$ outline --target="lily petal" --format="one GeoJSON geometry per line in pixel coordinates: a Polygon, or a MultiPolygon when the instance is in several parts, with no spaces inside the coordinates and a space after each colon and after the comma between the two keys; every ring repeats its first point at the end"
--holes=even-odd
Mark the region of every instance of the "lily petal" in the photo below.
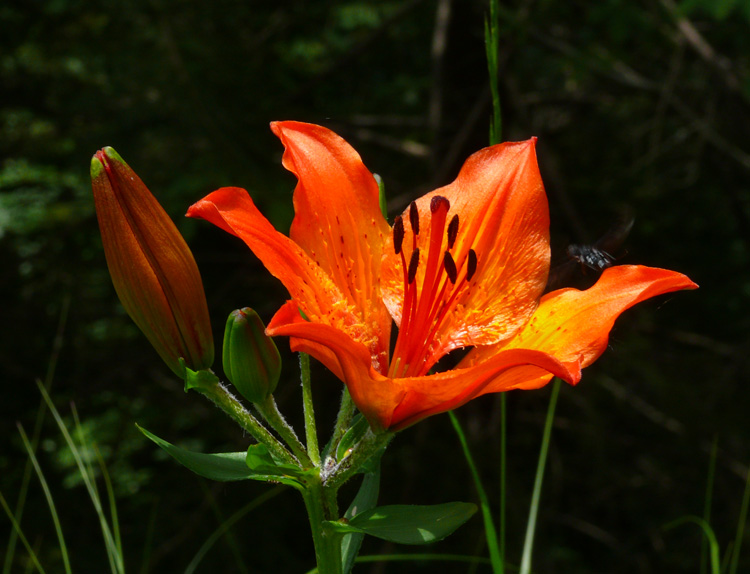
{"type": "Polygon", "coordinates": [[[306,254],[299,245],[274,229],[270,223],[258,210],[245,190],[238,188],[222,188],[212,193],[189,208],[186,216],[205,219],[244,241],[272,274],[282,282],[304,313],[311,321],[335,326],[370,346],[377,347],[381,342],[362,321],[361,311],[351,304],[321,267],[306,254]]]}
{"type": "Polygon", "coordinates": [[[274,336],[291,336],[293,350],[307,352],[327,366],[346,383],[355,403],[374,429],[400,430],[428,416],[456,408],[483,393],[483,389],[503,372],[521,365],[534,365],[572,382],[581,377],[577,363],[567,365],[541,351],[521,349],[509,349],[478,365],[422,377],[389,378],[383,376],[372,368],[367,351],[363,346],[332,327],[310,323],[301,318],[292,301],[279,310],[267,327],[268,334],[274,336]]]}
{"type": "MultiPolygon", "coordinates": [[[[380,353],[387,353],[391,321],[380,295],[379,273],[383,244],[390,235],[390,228],[380,209],[378,186],[372,174],[364,165],[359,155],[344,139],[324,127],[304,123],[287,121],[271,123],[271,128],[285,146],[282,162],[284,167],[296,175],[299,180],[294,192],[295,215],[289,236],[323,269],[352,305],[360,311],[363,324],[372,326],[380,340],[380,353]]],[[[386,354],[379,359],[384,366],[388,358],[386,354]]]]}
{"type": "MultiPolygon", "coordinates": [[[[667,270],[634,265],[630,266],[616,266],[605,270],[596,284],[587,290],[563,289],[552,292],[543,297],[538,308],[524,329],[505,345],[475,348],[464,359],[458,367],[467,367],[486,361],[496,354],[511,348],[535,349],[551,355],[565,364],[577,362],[582,369],[593,363],[606,349],[610,332],[618,316],[633,305],[655,296],[683,289],[694,289],[698,286],[683,274],[667,270]]],[[[515,388],[532,389],[544,386],[553,376],[534,367],[521,367],[506,372],[485,388],[483,393],[506,391],[515,388]]]]}
{"type": "MultiPolygon", "coordinates": [[[[484,149],[470,156],[453,183],[430,193],[416,201],[422,231],[417,237],[416,245],[421,255],[434,249],[430,244],[431,201],[436,196],[445,197],[450,203],[447,220],[458,214],[458,232],[451,253],[458,270],[458,282],[452,287],[446,273],[442,280],[448,287],[435,305],[446,304],[440,314],[444,317],[431,336],[434,342],[427,361],[427,368],[448,352],[459,347],[495,344],[509,339],[523,326],[534,311],[545,286],[549,267],[549,219],[547,201],[536,160],[535,138],[524,142],[501,144],[484,149]],[[478,257],[477,271],[464,282],[470,248],[478,257]],[[460,291],[451,296],[453,289],[460,291]]],[[[386,249],[381,268],[384,300],[397,324],[401,325],[401,309],[404,296],[404,283],[401,256],[394,254],[392,237],[386,249]]],[[[430,264],[419,264],[415,282],[425,294],[424,279],[430,264]]],[[[403,247],[405,260],[409,261],[412,251],[411,230],[407,229],[403,247]]],[[[448,247],[447,235],[443,234],[439,241],[440,257],[448,247]]],[[[406,212],[403,220],[409,220],[406,212]]]]}

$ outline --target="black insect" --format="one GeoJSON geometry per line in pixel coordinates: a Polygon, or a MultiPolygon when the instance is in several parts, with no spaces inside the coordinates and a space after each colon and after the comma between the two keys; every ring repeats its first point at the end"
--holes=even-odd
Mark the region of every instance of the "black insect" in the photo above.
{"type": "Polygon", "coordinates": [[[582,265],[599,272],[603,271],[613,263],[615,259],[611,254],[594,246],[580,245],[570,244],[567,249],[567,254],[569,258],[576,261],[582,265]]]}
{"type": "Polygon", "coordinates": [[[617,223],[604,235],[592,245],[569,245],[566,251],[567,259],[551,268],[545,293],[564,287],[571,287],[584,288],[589,287],[602,271],[611,266],[618,257],[612,254],[617,253],[633,226],[634,218],[631,213],[627,212],[622,214],[617,223]],[[592,274],[586,270],[593,270],[592,274]]]}

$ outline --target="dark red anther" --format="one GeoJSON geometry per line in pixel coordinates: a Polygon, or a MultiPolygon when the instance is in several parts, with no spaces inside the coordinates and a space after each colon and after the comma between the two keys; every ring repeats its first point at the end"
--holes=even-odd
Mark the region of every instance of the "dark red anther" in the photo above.
{"type": "Polygon", "coordinates": [[[448,249],[452,248],[456,240],[459,226],[459,218],[458,214],[455,214],[449,223],[447,233],[448,245],[448,249]]]}
{"type": "Polygon", "coordinates": [[[444,207],[446,212],[450,209],[450,203],[448,199],[442,196],[436,195],[431,200],[430,206],[431,212],[434,214],[440,207],[444,207]]]}
{"type": "Polygon", "coordinates": [[[401,216],[397,216],[394,221],[393,230],[393,239],[395,254],[399,254],[401,252],[404,235],[405,234],[403,220],[401,216]]]}
{"type": "Polygon", "coordinates": [[[415,248],[411,255],[410,262],[408,267],[408,271],[407,278],[409,284],[413,283],[415,279],[418,266],[419,262],[419,248],[415,248]]]}
{"type": "Polygon", "coordinates": [[[468,253],[467,272],[467,281],[471,280],[477,269],[477,262],[478,264],[476,252],[471,248],[468,253]]]}
{"type": "Polygon", "coordinates": [[[445,250],[444,255],[443,266],[452,284],[455,284],[457,279],[457,270],[456,265],[449,251],[445,250]]]}
{"type": "Polygon", "coordinates": [[[412,231],[415,236],[419,234],[419,215],[416,203],[414,201],[410,203],[409,213],[409,217],[412,231]]]}

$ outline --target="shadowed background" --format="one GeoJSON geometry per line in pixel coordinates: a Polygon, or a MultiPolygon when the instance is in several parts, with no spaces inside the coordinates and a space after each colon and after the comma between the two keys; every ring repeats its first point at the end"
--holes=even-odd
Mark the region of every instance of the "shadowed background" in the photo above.
{"type": "MultiPolygon", "coordinates": [[[[122,310],[110,285],[87,179],[90,156],[109,144],[135,169],[175,220],[191,246],[203,275],[218,344],[229,311],[251,305],[268,321],[286,294],[240,241],[203,222],[183,219],[187,206],[221,185],[245,186],[277,229],[289,229],[294,178],[280,166],[282,147],[267,127],[271,120],[293,119],[324,124],[345,137],[385,182],[391,218],[418,195],[452,180],[466,156],[487,144],[490,102],[483,38],[484,2],[451,0],[191,3],[172,0],[103,2],[10,0],[0,7],[0,358],[3,392],[0,408],[0,490],[14,505],[26,458],[15,422],[31,431],[41,399],[33,381],[50,376],[53,400],[71,422],[69,402],[74,401],[89,437],[98,444],[115,482],[128,572],[183,572],[202,542],[239,507],[272,488],[259,483],[211,484],[176,464],[138,433],[135,422],[171,441],[204,451],[242,451],[249,442],[217,409],[181,387],[122,310]]],[[[504,141],[539,136],[537,152],[550,203],[553,258],[564,261],[567,244],[593,242],[631,209],[636,221],[619,254],[623,263],[641,263],[685,272],[702,288],[643,303],[619,319],[604,357],[585,372],[578,388],[562,388],[543,493],[534,567],[537,572],[697,572],[700,537],[695,525],[663,531],[672,519],[702,513],[712,442],[719,444],[712,522],[724,550],[734,535],[750,452],[748,336],[750,177],[750,4],[747,0],[610,0],[598,2],[502,1],[500,67],[504,141]]],[[[400,434],[385,457],[380,504],[476,501],[471,479],[447,416],[440,414],[400,434]]],[[[288,490],[241,519],[204,559],[197,572],[304,572],[315,564],[301,499],[288,490]]],[[[75,572],[102,572],[107,562],[94,511],[57,429],[47,420],[38,454],[58,505],[75,572]]],[[[509,394],[508,560],[518,563],[549,389],[509,394]]],[[[490,395],[458,410],[495,508],[498,502],[499,399],[490,395]]],[[[52,572],[60,566],[52,522],[38,484],[33,480],[22,526],[52,572]]],[[[313,372],[321,441],[326,441],[340,397],[340,383],[318,364],[313,372]]],[[[277,399],[299,430],[301,415],[298,366],[285,340],[277,341],[286,359],[277,399]]],[[[486,555],[479,516],[427,552],[486,555]]],[[[356,572],[489,572],[489,567],[423,562],[357,566],[356,572]]],[[[362,554],[418,551],[368,539],[362,554]]],[[[19,550],[11,572],[24,572],[25,551],[19,550]]],[[[10,524],[0,515],[1,548],[10,524]]]]}

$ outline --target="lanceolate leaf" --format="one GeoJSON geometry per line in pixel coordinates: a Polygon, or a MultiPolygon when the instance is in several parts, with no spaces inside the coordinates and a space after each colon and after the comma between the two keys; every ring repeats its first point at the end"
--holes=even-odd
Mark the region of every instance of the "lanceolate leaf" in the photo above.
{"type": "Polygon", "coordinates": [[[442,504],[426,506],[406,505],[398,505],[378,507],[361,513],[351,519],[348,523],[338,522],[329,523],[332,529],[342,533],[358,532],[371,535],[386,540],[403,544],[426,544],[443,539],[464,523],[477,511],[476,504],[457,502],[442,504]]]}
{"type": "Polygon", "coordinates": [[[193,452],[176,446],[160,438],[141,427],[136,425],[143,434],[163,449],[180,463],[195,473],[206,478],[219,481],[233,481],[249,479],[265,481],[287,483],[278,477],[265,475],[257,472],[246,465],[246,452],[220,453],[207,454],[193,452]]]}
{"type": "MultiPolygon", "coordinates": [[[[374,472],[365,474],[360,489],[346,512],[344,516],[347,520],[351,521],[354,517],[375,507],[378,498],[380,477],[380,457],[378,456],[374,472]]],[[[365,534],[359,532],[346,533],[341,542],[343,568],[344,574],[348,574],[352,568],[365,534]]]]}

